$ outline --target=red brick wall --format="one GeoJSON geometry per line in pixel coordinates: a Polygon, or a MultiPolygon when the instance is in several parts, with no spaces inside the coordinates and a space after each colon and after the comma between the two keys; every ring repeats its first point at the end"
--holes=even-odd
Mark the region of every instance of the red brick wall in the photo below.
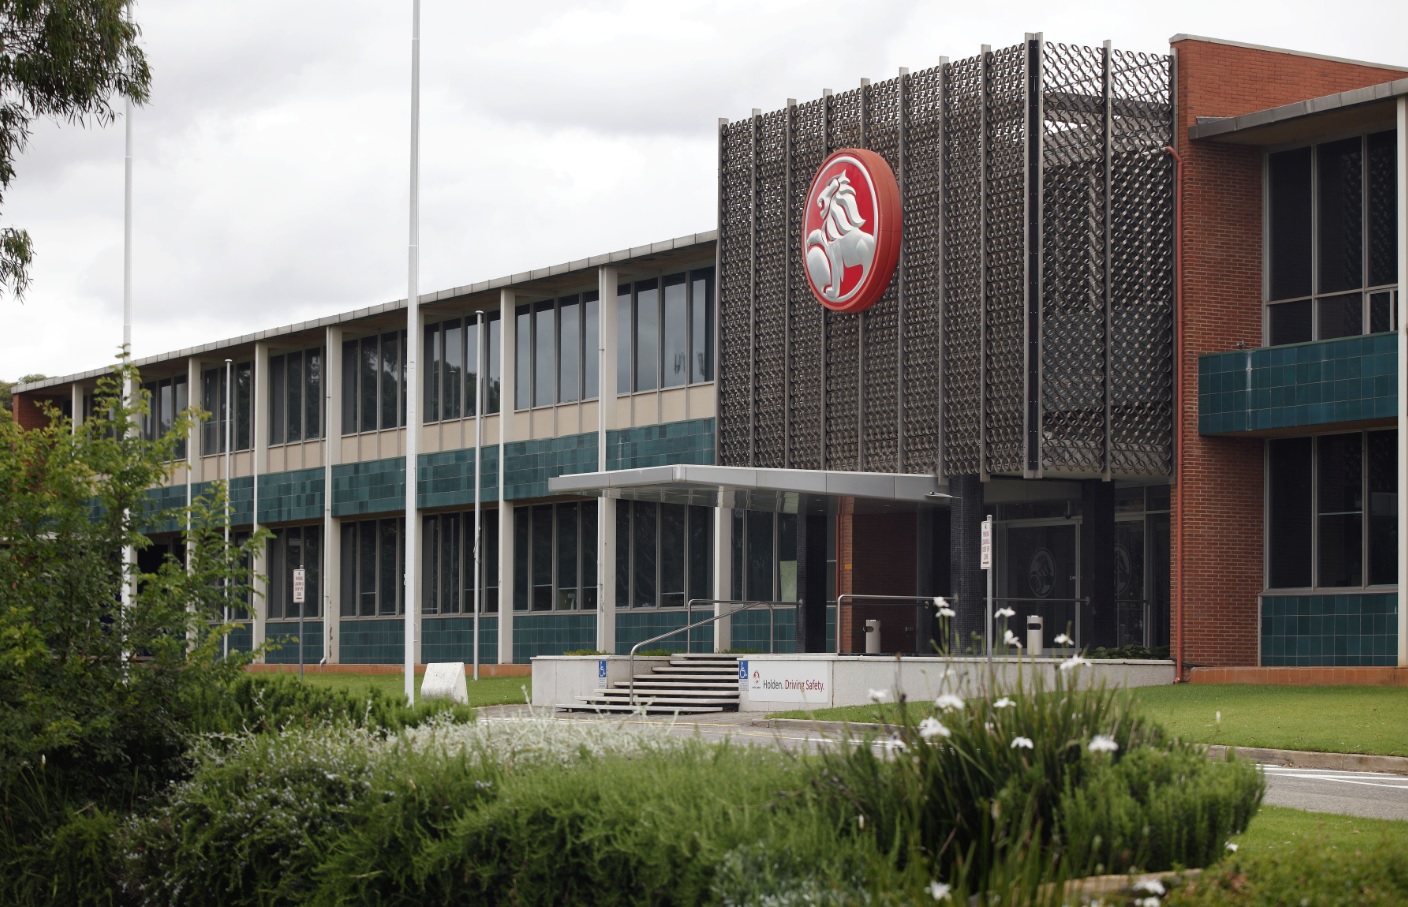
{"type": "MultiPolygon", "coordinates": [[[[909,596],[914,594],[916,581],[916,516],[912,514],[856,514],[851,501],[845,501],[840,509],[837,536],[839,573],[837,587],[838,594],[889,595],[909,596]]],[[[842,610],[838,631],[843,641],[849,640],[849,651],[864,651],[863,625],[868,618],[881,620],[881,650],[885,652],[913,652],[915,643],[915,615],[912,606],[857,602],[842,610]]]]}
{"type": "Polygon", "coordinates": [[[1402,72],[1196,40],[1174,42],[1177,59],[1177,147],[1183,161],[1183,317],[1178,376],[1183,391],[1178,481],[1183,484],[1181,508],[1176,493],[1173,517],[1173,599],[1184,608],[1184,662],[1193,665],[1256,665],[1258,654],[1258,595],[1263,587],[1263,442],[1259,439],[1203,438],[1197,434],[1197,355],[1233,349],[1239,341],[1249,347],[1261,347],[1262,245],[1262,159],[1260,150],[1188,140],[1188,130],[1198,116],[1233,116],[1404,77],[1402,72]]]}
{"type": "Polygon", "coordinates": [[[47,424],[47,418],[39,406],[37,400],[22,394],[14,394],[12,398],[12,407],[17,423],[23,428],[30,429],[42,427],[47,424]]]}

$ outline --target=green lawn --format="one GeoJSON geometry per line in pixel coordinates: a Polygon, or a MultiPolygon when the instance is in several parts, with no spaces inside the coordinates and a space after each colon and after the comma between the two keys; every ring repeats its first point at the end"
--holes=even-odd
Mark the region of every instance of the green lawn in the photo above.
{"type": "MultiPolygon", "coordinates": [[[[1137,688],[1128,693],[1146,713],[1177,735],[1194,742],[1300,750],[1408,756],[1408,737],[1402,730],[1408,726],[1408,689],[1380,687],[1297,687],[1250,685],[1178,685],[1137,688]]],[[[774,717],[869,722],[895,719],[895,706],[864,705],[808,712],[794,711],[777,713],[774,717]]]]}
{"type": "MultiPolygon", "coordinates": [[[[479,706],[506,704],[523,704],[531,694],[531,676],[486,678],[475,681],[467,679],[468,705],[479,706]]],[[[357,691],[373,687],[398,698],[404,696],[404,674],[330,674],[305,674],[304,682],[314,685],[357,691]]],[[[417,699],[421,683],[417,680],[417,699]]]]}
{"type": "Polygon", "coordinates": [[[1241,855],[1254,856],[1304,845],[1327,847],[1350,847],[1373,843],[1382,840],[1394,845],[1400,852],[1408,852],[1408,821],[1383,820],[1305,811],[1284,807],[1262,806],[1245,833],[1235,839],[1241,855]]]}

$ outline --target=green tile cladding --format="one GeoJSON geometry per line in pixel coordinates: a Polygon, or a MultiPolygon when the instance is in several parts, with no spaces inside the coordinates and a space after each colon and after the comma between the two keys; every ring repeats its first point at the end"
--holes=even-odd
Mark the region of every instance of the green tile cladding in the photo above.
{"type": "Polygon", "coordinates": [[[676,464],[711,465],[715,462],[715,419],[709,418],[633,428],[607,432],[607,470],[615,470],[676,464]]]}
{"type": "MultiPolygon", "coordinates": [[[[616,616],[616,654],[628,654],[634,645],[666,632],[683,628],[686,624],[684,609],[656,610],[651,608],[636,611],[617,611],[616,616]]],[[[688,642],[688,651],[697,653],[714,651],[714,635],[713,626],[708,624],[645,645],[644,649],[665,649],[676,652],[685,651],[688,642]]],[[[694,608],[692,621],[697,622],[712,616],[714,609],[710,608],[694,608]]],[[[767,634],[764,628],[763,637],[767,634]]]]}
{"type": "MultiPolygon", "coordinates": [[[[426,663],[447,662],[459,662],[472,663],[473,641],[473,617],[426,617],[422,619],[422,641],[421,660],[426,663]]],[[[493,615],[480,615],[479,660],[481,664],[495,664],[498,659],[498,617],[493,615]]]]}
{"type": "Polygon", "coordinates": [[[183,484],[150,489],[145,492],[145,505],[142,523],[145,531],[149,533],[167,533],[181,531],[184,522],[180,513],[186,503],[186,486],[183,484]]]}
{"type": "Polygon", "coordinates": [[[596,648],[596,612],[578,612],[574,613],[520,614],[513,615],[513,663],[530,663],[532,658],[539,655],[559,655],[569,651],[596,648]]]}
{"type": "Polygon", "coordinates": [[[554,476],[598,471],[597,433],[592,432],[547,439],[509,443],[505,445],[504,497],[510,501],[548,496],[548,479],[554,476]]]}
{"type": "Polygon", "coordinates": [[[1397,661],[1397,596],[1393,593],[1342,593],[1305,595],[1264,595],[1261,602],[1261,666],[1356,666],[1395,665],[1397,661]]]}
{"type": "Polygon", "coordinates": [[[260,524],[272,524],[321,519],[323,514],[324,470],[320,467],[267,474],[260,476],[258,510],[260,524]]]}
{"type": "Polygon", "coordinates": [[[341,664],[403,664],[405,651],[404,644],[403,619],[345,619],[339,620],[338,629],[341,637],[339,648],[341,664]]]}
{"type": "MultiPolygon", "coordinates": [[[[474,483],[475,452],[473,447],[420,455],[418,462],[418,499],[420,508],[433,508],[462,505],[472,505],[474,501],[473,487],[474,483]]],[[[497,491],[499,451],[497,446],[485,446],[481,459],[479,490],[480,500],[484,502],[497,501],[497,491]]]]}
{"type": "Polygon", "coordinates": [[[333,516],[340,517],[385,513],[405,510],[405,467],[402,457],[333,465],[333,516]]]}
{"type": "Polygon", "coordinates": [[[299,660],[299,639],[302,638],[304,665],[319,663],[323,657],[323,620],[304,620],[302,637],[299,633],[298,621],[269,621],[266,626],[266,641],[279,643],[279,648],[266,654],[265,662],[273,664],[297,664],[299,660]]]}
{"type": "Polygon", "coordinates": [[[1249,350],[1202,355],[1199,359],[1199,433],[1207,435],[1319,426],[1396,417],[1397,358],[1395,333],[1384,333],[1249,350]]]}
{"type": "MultiPolygon", "coordinates": [[[[404,459],[399,457],[357,463],[334,465],[333,470],[333,515],[341,517],[398,512],[404,510],[404,459]]],[[[418,455],[418,502],[421,509],[473,504],[474,447],[418,455]]],[[[481,501],[497,500],[498,447],[485,445],[481,466],[480,489],[481,501]]]]}

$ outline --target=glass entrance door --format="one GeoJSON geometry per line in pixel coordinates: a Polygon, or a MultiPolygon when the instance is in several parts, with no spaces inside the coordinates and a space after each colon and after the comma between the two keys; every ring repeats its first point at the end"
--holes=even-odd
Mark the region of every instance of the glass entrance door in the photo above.
{"type": "Polygon", "coordinates": [[[1147,635],[1149,606],[1146,588],[1145,541],[1145,524],[1143,519],[1118,521],[1115,525],[1114,580],[1117,617],[1116,646],[1149,644],[1147,635]]]}
{"type": "Polygon", "coordinates": [[[1010,525],[1005,528],[999,573],[1000,582],[996,607],[1009,607],[1017,613],[1007,626],[1026,645],[1026,616],[1039,614],[1044,620],[1043,647],[1051,647],[1053,638],[1063,633],[1073,636],[1079,644],[1079,572],[1077,523],[1068,521],[1040,525],[1010,525]]]}

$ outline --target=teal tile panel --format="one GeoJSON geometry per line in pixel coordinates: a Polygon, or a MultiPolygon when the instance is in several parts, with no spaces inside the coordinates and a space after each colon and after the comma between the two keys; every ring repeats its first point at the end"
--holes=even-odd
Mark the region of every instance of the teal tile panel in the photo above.
{"type": "Polygon", "coordinates": [[[1265,595],[1261,603],[1261,666],[1391,666],[1397,664],[1397,593],[1340,593],[1304,595],[1265,595]]]}
{"type": "Polygon", "coordinates": [[[141,524],[143,531],[148,534],[180,532],[184,526],[184,510],[186,503],[186,487],[183,483],[179,485],[148,489],[145,494],[141,524]]]}
{"type": "MultiPolygon", "coordinates": [[[[470,665],[473,660],[473,617],[435,617],[425,616],[422,621],[422,661],[426,663],[447,662],[463,662],[470,665]]],[[[496,664],[498,660],[498,617],[494,615],[481,615],[480,620],[479,660],[481,664],[496,664]]]]}
{"type": "MultiPolygon", "coordinates": [[[[666,632],[683,628],[687,623],[684,609],[643,609],[631,611],[618,611],[616,615],[616,654],[627,655],[634,645],[666,632]]],[[[705,625],[647,644],[644,649],[663,649],[675,652],[687,651],[698,653],[715,651],[714,625],[705,625]]],[[[697,608],[692,612],[694,623],[713,615],[713,608],[697,608]]]]}
{"type": "Polygon", "coordinates": [[[339,622],[340,644],[339,649],[341,664],[404,664],[404,622],[402,618],[379,619],[355,619],[343,618],[339,622]]]}
{"type": "MultiPolygon", "coordinates": [[[[432,508],[472,505],[474,500],[475,449],[471,447],[420,455],[418,459],[418,500],[420,508],[432,508]]],[[[480,465],[479,497],[482,502],[493,502],[497,500],[498,490],[499,446],[485,445],[480,465]]]]}
{"type": "Polygon", "coordinates": [[[715,419],[709,418],[633,428],[607,432],[607,471],[644,467],[682,464],[711,465],[715,462],[715,419]]]}
{"type": "Polygon", "coordinates": [[[333,466],[333,516],[342,517],[404,511],[405,501],[405,471],[403,458],[388,458],[379,460],[337,465],[333,466]]]}
{"type": "MultiPolygon", "coordinates": [[[[265,662],[273,664],[297,664],[299,660],[299,626],[297,621],[271,621],[266,623],[266,641],[279,643],[279,649],[267,652],[265,662]]],[[[323,659],[323,620],[304,620],[303,627],[303,664],[318,664],[323,659]]]]}
{"type": "Polygon", "coordinates": [[[790,654],[796,652],[796,631],[795,608],[779,609],[774,612],[772,622],[772,645],[769,647],[769,612],[763,608],[735,615],[732,619],[732,648],[739,650],[749,650],[760,653],[783,653],[790,654]]]}
{"type": "Polygon", "coordinates": [[[1337,423],[1392,418],[1396,415],[1397,358],[1395,334],[1383,333],[1248,350],[1210,354],[1199,356],[1199,434],[1210,435],[1328,426],[1337,423]]]}
{"type": "Polygon", "coordinates": [[[228,635],[230,652],[248,652],[252,650],[253,644],[253,638],[252,625],[248,623],[242,623],[236,625],[228,635]]]}
{"type": "Polygon", "coordinates": [[[559,655],[569,651],[596,648],[596,612],[577,612],[532,614],[519,612],[513,615],[513,662],[519,664],[530,663],[532,658],[539,655],[559,655]]]}
{"type": "Polygon", "coordinates": [[[306,469],[272,473],[259,476],[259,521],[261,525],[308,521],[322,518],[324,497],[324,471],[321,466],[306,469]]]}
{"type": "Polygon", "coordinates": [[[561,475],[598,471],[597,433],[590,432],[549,439],[507,443],[504,447],[503,479],[505,500],[518,500],[548,496],[548,479],[561,475]]]}

